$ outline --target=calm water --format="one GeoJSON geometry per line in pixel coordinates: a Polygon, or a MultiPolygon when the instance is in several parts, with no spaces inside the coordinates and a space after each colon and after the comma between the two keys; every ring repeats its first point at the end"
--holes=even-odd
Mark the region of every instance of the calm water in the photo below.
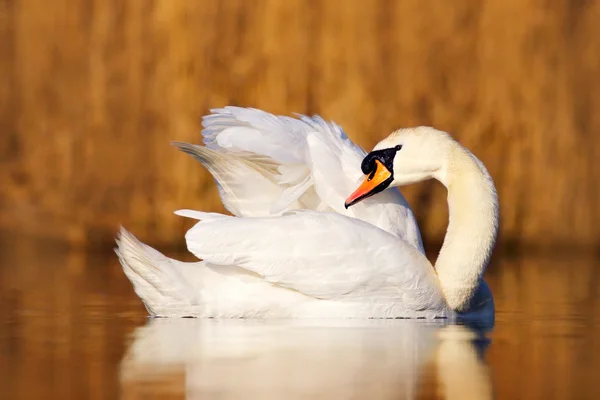
{"type": "Polygon", "coordinates": [[[145,310],[135,295],[112,254],[86,254],[28,240],[2,237],[0,243],[0,399],[105,399],[128,398],[276,399],[291,398],[396,399],[429,398],[469,399],[595,399],[600,397],[600,261],[594,257],[553,256],[510,259],[497,256],[486,277],[494,293],[498,312],[494,330],[485,333],[462,326],[446,326],[444,322],[396,320],[388,321],[222,321],[147,319],[145,310]]]}

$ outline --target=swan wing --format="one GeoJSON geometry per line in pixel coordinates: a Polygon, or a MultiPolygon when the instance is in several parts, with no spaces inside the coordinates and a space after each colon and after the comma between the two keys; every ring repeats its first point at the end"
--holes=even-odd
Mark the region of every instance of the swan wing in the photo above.
{"type": "MultiPolygon", "coordinates": [[[[235,153],[222,153],[207,147],[180,142],[171,143],[182,151],[192,156],[204,165],[215,179],[221,200],[225,208],[234,215],[242,217],[253,217],[270,215],[273,203],[282,197],[287,195],[286,189],[277,182],[276,178],[279,174],[277,170],[279,165],[264,157],[259,157],[254,154],[245,152],[235,153]]],[[[291,202],[293,206],[300,207],[296,202],[291,202]]]]}
{"type": "Polygon", "coordinates": [[[219,186],[235,187],[235,191],[219,189],[223,202],[235,216],[259,216],[280,215],[293,209],[305,209],[321,211],[332,211],[368,222],[396,236],[403,238],[419,250],[423,249],[419,231],[410,208],[398,189],[389,189],[346,210],[343,204],[348,195],[354,191],[363,177],[360,166],[366,152],[351,141],[338,124],[326,121],[319,116],[310,117],[301,115],[297,118],[278,116],[252,108],[227,107],[215,110],[203,119],[203,135],[206,148],[226,157],[230,161],[219,160],[219,164],[245,162],[246,169],[250,166],[260,172],[252,176],[234,171],[243,169],[229,166],[230,172],[225,179],[217,177],[218,182],[227,182],[219,186]],[[238,207],[228,207],[234,201],[238,207]]]}
{"type": "Polygon", "coordinates": [[[416,249],[402,240],[370,224],[335,213],[323,213],[311,211],[292,212],[278,217],[241,218],[186,210],[181,210],[177,214],[201,220],[186,233],[187,248],[195,255],[213,266],[235,266],[258,275],[270,283],[296,291],[313,298],[330,299],[368,298],[372,301],[401,302],[405,308],[417,310],[444,305],[433,269],[425,257],[416,249]]]}

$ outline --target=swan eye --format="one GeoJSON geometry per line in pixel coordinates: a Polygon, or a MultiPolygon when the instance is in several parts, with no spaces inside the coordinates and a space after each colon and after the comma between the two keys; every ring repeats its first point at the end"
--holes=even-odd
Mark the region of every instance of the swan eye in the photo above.
{"type": "Polygon", "coordinates": [[[397,151],[398,151],[402,149],[402,145],[397,145],[393,148],[397,151]]]}

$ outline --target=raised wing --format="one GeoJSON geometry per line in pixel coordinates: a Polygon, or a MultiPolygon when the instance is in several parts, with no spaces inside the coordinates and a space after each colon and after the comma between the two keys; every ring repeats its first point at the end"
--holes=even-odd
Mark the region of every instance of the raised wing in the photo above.
{"type": "Polygon", "coordinates": [[[389,189],[346,210],[343,204],[348,195],[354,191],[363,175],[359,167],[366,152],[350,141],[338,124],[325,122],[320,116],[294,118],[274,115],[252,108],[227,107],[222,109],[216,109],[203,119],[205,148],[182,144],[177,146],[199,159],[215,175],[223,203],[234,215],[254,217],[280,215],[291,210],[305,209],[338,213],[368,222],[406,241],[421,251],[423,250],[419,231],[410,207],[397,189],[389,189]]]}
{"type": "MultiPolygon", "coordinates": [[[[252,153],[221,153],[207,147],[178,142],[172,142],[174,146],[186,153],[191,155],[204,165],[215,179],[222,202],[226,209],[235,215],[245,217],[253,217],[269,215],[275,201],[285,195],[285,188],[277,182],[279,164],[265,157],[258,157],[252,153]]],[[[293,202],[292,206],[301,207],[297,202],[293,202]]]]}
{"type": "Polygon", "coordinates": [[[196,256],[215,266],[236,266],[260,276],[271,283],[297,291],[311,297],[322,299],[349,299],[354,297],[380,299],[387,302],[391,299],[401,302],[408,308],[416,310],[444,305],[433,269],[425,257],[414,247],[368,223],[334,213],[322,213],[311,211],[292,213],[277,217],[241,218],[185,210],[176,214],[202,220],[186,233],[187,248],[196,256]]]}
{"type": "Polygon", "coordinates": [[[212,110],[213,114],[204,117],[203,124],[205,128],[203,132],[205,145],[209,148],[225,154],[238,154],[242,152],[267,156],[279,164],[278,173],[274,178],[275,182],[285,189],[285,193],[274,201],[269,215],[276,215],[291,209],[297,208],[295,201],[303,202],[306,193],[310,204],[304,208],[343,212],[345,196],[353,191],[352,187],[361,176],[360,164],[365,155],[364,151],[350,141],[339,126],[334,123],[328,123],[318,116],[312,118],[301,115],[299,119],[282,116],[276,116],[263,111],[249,108],[227,107],[223,109],[212,110]],[[317,167],[319,177],[315,176],[317,167]]]}

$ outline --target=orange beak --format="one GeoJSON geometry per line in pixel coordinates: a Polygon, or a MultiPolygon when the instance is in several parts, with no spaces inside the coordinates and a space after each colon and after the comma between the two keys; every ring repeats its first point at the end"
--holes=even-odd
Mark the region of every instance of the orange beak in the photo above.
{"type": "Polygon", "coordinates": [[[384,165],[381,161],[375,160],[376,169],[370,174],[368,176],[358,188],[358,189],[349,196],[345,202],[345,209],[359,202],[364,199],[382,191],[389,186],[392,180],[392,173],[384,165]]]}

